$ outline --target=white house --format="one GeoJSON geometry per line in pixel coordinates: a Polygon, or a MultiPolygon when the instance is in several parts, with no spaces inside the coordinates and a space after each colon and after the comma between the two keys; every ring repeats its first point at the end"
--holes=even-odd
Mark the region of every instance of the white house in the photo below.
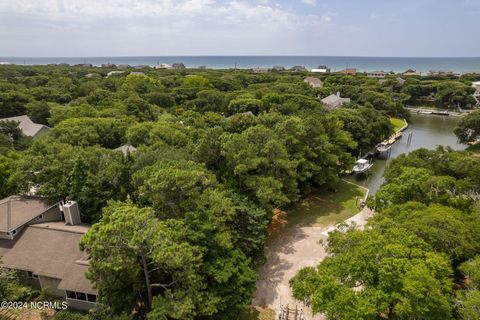
{"type": "Polygon", "coordinates": [[[313,73],[329,73],[331,69],[326,66],[320,66],[317,68],[315,68],[310,71],[313,73]]]}

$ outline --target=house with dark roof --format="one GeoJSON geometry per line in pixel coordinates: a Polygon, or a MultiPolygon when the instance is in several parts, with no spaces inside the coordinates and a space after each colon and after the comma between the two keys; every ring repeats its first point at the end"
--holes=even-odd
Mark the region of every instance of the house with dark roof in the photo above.
{"type": "Polygon", "coordinates": [[[421,74],[417,72],[418,71],[411,69],[409,69],[402,73],[403,75],[404,76],[417,76],[421,75],[421,74]]]}
{"type": "Polygon", "coordinates": [[[32,137],[34,138],[42,135],[46,133],[50,129],[49,127],[42,124],[38,124],[33,122],[27,115],[24,115],[20,116],[12,117],[0,119],[0,121],[10,121],[17,122],[19,127],[19,128],[25,136],[32,137]]]}
{"type": "Polygon", "coordinates": [[[174,69],[180,70],[182,69],[186,69],[186,67],[184,63],[173,63],[171,67],[174,69]]]}
{"type": "Polygon", "coordinates": [[[78,245],[81,238],[89,229],[89,225],[81,223],[80,216],[77,203],[72,201],[65,203],[48,203],[46,199],[37,197],[13,196],[0,201],[0,264],[4,267],[16,271],[20,282],[44,291],[53,296],[64,299],[68,304],[69,308],[86,311],[92,309],[96,305],[97,291],[85,275],[88,269],[88,256],[80,250],[78,245]]]}

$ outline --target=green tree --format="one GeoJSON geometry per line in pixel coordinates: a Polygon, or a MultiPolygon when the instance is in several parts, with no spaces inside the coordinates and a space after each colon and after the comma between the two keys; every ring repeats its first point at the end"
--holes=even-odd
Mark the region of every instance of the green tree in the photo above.
{"type": "Polygon", "coordinates": [[[156,318],[193,319],[198,301],[198,290],[202,288],[201,280],[195,273],[201,258],[197,249],[186,242],[184,229],[180,221],[161,221],[157,219],[153,211],[148,208],[137,208],[130,204],[112,202],[105,208],[103,217],[98,223],[94,225],[82,239],[80,245],[90,256],[90,265],[87,277],[94,282],[100,293],[100,301],[112,306],[115,311],[128,311],[134,308],[135,302],[139,299],[145,302],[146,312],[153,310],[156,318]],[[161,301],[160,307],[156,306],[161,301]]]}
{"type": "Polygon", "coordinates": [[[461,290],[457,293],[457,297],[459,300],[459,312],[461,319],[468,320],[476,320],[480,319],[480,255],[475,258],[463,264],[460,268],[465,277],[465,289],[461,290]]]}
{"type": "Polygon", "coordinates": [[[461,143],[474,142],[480,140],[480,109],[469,114],[461,119],[454,131],[455,134],[458,138],[461,143]]]}
{"type": "Polygon", "coordinates": [[[27,114],[31,119],[33,122],[48,125],[48,119],[50,116],[50,108],[48,104],[48,103],[41,101],[36,101],[34,102],[28,103],[26,106],[27,114]]]}
{"type": "Polygon", "coordinates": [[[452,314],[451,299],[452,272],[448,259],[443,255],[433,252],[425,242],[405,229],[393,228],[383,231],[377,229],[364,231],[352,230],[337,231],[329,236],[328,249],[330,254],[316,269],[310,267],[302,270],[290,281],[294,297],[310,303],[314,313],[324,312],[329,319],[450,319],[452,314]]]}

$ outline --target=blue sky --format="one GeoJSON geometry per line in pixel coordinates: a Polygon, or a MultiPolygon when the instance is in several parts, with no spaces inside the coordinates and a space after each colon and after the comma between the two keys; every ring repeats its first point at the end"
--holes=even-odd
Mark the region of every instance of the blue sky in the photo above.
{"type": "Polygon", "coordinates": [[[478,23],[480,15],[480,0],[317,0],[44,0],[0,0],[0,56],[96,56],[165,55],[327,55],[362,56],[480,56],[480,31],[478,23]]]}

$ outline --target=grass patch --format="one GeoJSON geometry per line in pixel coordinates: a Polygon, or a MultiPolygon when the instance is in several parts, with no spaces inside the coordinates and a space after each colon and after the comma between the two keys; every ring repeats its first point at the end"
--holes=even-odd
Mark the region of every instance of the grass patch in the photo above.
{"type": "Polygon", "coordinates": [[[250,307],[243,312],[241,312],[237,318],[237,320],[276,320],[275,313],[273,310],[269,309],[265,309],[258,307],[250,307]]]}
{"type": "Polygon", "coordinates": [[[405,126],[406,124],[405,120],[397,118],[390,118],[390,121],[394,127],[395,132],[397,132],[405,126]]]}
{"type": "Polygon", "coordinates": [[[322,190],[316,191],[287,210],[287,214],[288,228],[299,223],[304,223],[315,224],[323,226],[328,226],[337,224],[351,217],[360,211],[358,206],[366,194],[366,190],[345,181],[341,181],[337,188],[337,192],[322,190]]]}

